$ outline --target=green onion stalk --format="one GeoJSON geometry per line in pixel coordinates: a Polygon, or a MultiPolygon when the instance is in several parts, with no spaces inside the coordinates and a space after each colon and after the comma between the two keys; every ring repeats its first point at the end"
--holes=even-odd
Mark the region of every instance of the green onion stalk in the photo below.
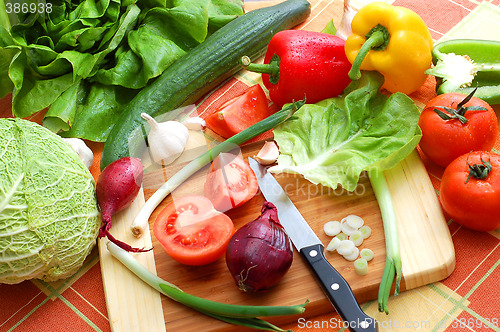
{"type": "Polygon", "coordinates": [[[374,192],[380,208],[382,217],[386,244],[386,260],[378,295],[378,311],[388,313],[388,301],[394,278],[396,278],[395,296],[399,294],[402,271],[402,265],[400,252],[399,237],[396,214],[386,179],[382,171],[378,169],[374,169],[369,172],[369,178],[374,192]]]}
{"type": "Polygon", "coordinates": [[[301,107],[305,104],[305,98],[304,100],[292,103],[286,106],[281,110],[275,113],[222,142],[194,159],[178,172],[171,177],[148,199],[135,218],[131,225],[132,232],[136,237],[140,237],[148,226],[149,218],[155,209],[169,194],[190,177],[202,168],[214,160],[220,153],[227,152],[255,137],[279,125],[288,119],[301,107]]]}
{"type": "Polygon", "coordinates": [[[161,293],[173,300],[209,316],[231,324],[271,331],[286,331],[264,320],[256,317],[267,317],[299,314],[304,312],[306,303],[298,305],[284,306],[257,306],[235,305],[217,302],[198,297],[184,292],[177,286],[162,279],[151,272],[141,264],[128,252],[122,249],[112,242],[108,242],[107,247],[111,254],[133,273],[149,285],[161,293]]]}

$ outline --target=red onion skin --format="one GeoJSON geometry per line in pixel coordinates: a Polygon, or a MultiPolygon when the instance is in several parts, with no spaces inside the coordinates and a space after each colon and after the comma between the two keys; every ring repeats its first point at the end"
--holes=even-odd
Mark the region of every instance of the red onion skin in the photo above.
{"type": "Polygon", "coordinates": [[[113,215],[123,210],[130,205],[137,195],[143,180],[143,167],[139,158],[124,157],[115,161],[109,165],[102,171],[97,180],[96,187],[96,194],[100,209],[102,218],[104,222],[110,222],[113,215]]]}
{"type": "Polygon", "coordinates": [[[279,222],[276,208],[271,202],[265,202],[262,208],[260,216],[251,222],[243,226],[234,234],[229,243],[226,253],[226,263],[237,285],[242,291],[249,292],[258,292],[268,290],[274,286],[279,282],[289,269],[293,260],[293,252],[289,238],[285,231],[279,222]]]}
{"type": "Polygon", "coordinates": [[[150,249],[135,248],[117,239],[111,235],[109,231],[112,226],[111,220],[112,216],[128,207],[136,197],[142,184],[143,176],[143,167],[139,158],[124,157],[115,161],[107,166],[98,177],[96,185],[96,196],[99,206],[103,223],[99,231],[99,237],[106,237],[111,241],[126,251],[139,252],[149,251],[150,249]]]}

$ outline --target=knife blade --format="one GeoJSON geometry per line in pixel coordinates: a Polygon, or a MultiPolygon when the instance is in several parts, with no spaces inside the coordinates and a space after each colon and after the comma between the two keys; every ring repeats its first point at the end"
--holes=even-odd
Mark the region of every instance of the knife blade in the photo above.
{"type": "Polygon", "coordinates": [[[352,290],[347,282],[335,268],[329,263],[324,255],[324,247],[318,237],[314,232],[273,175],[267,172],[267,168],[261,165],[252,158],[248,158],[249,163],[257,178],[260,189],[266,200],[272,203],[276,206],[280,222],[289,236],[293,244],[312,270],[327,297],[344,322],[344,326],[349,328],[349,330],[354,332],[365,331],[378,331],[378,325],[376,320],[365,314],[362,310],[354,296],[352,290]]]}

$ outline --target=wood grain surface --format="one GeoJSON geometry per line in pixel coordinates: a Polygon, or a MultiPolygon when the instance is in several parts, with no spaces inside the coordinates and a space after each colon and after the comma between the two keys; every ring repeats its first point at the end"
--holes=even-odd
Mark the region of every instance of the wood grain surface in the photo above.
{"type": "MultiPolygon", "coordinates": [[[[444,279],[452,272],[455,262],[453,246],[449,232],[430,181],[416,150],[400,165],[385,173],[397,211],[403,269],[402,291],[444,279]]],[[[385,261],[385,241],[380,211],[367,176],[363,174],[356,190],[351,193],[340,188],[334,189],[315,185],[298,175],[281,174],[276,177],[291,199],[326,247],[330,239],[322,230],[324,223],[331,220],[339,220],[350,214],[361,216],[372,229],[372,234],[359,248],[371,248],[376,256],[369,264],[370,273],[363,277],[355,273],[353,264],[335,253],[326,252],[326,257],[349,283],[360,303],[377,298],[378,286],[380,282],[385,261]]],[[[158,276],[175,284],[188,293],[212,300],[228,303],[254,305],[289,305],[309,302],[302,317],[311,317],[333,310],[307,266],[298,253],[294,251],[294,260],[290,270],[279,284],[270,291],[259,294],[243,293],[236,287],[223,258],[212,264],[200,267],[185,266],[174,261],[166,254],[153,236],[154,257],[158,276]]],[[[231,330],[235,327],[201,315],[162,296],[163,311],[168,329],[213,331],[231,330]]],[[[208,168],[201,170],[172,193],[155,211],[150,220],[151,226],[160,211],[175,198],[186,195],[203,194],[203,186],[208,168]]],[[[228,211],[237,228],[255,219],[259,214],[264,198],[259,194],[241,207],[228,211]]],[[[173,169],[162,169],[145,174],[144,189],[146,199],[174,172],[183,165],[179,164],[173,169]]],[[[243,147],[240,152],[245,159],[256,154],[264,142],[258,142],[243,147]]],[[[299,317],[288,316],[269,320],[278,324],[296,321],[299,317]]]]}

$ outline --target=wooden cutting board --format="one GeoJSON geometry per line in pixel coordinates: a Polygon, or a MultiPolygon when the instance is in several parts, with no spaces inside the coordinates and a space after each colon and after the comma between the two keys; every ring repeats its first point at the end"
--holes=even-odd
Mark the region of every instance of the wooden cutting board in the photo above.
{"type": "MultiPolygon", "coordinates": [[[[136,254],[153,272],[156,268],[157,275],[191,294],[219,302],[253,305],[293,305],[309,301],[304,314],[268,320],[277,324],[296,322],[299,317],[313,317],[333,310],[310,271],[295,250],[293,265],[284,278],[274,289],[262,294],[246,294],[238,289],[227,269],[224,257],[210,265],[199,267],[184,266],[171,259],[163,250],[155,238],[146,233],[143,239],[134,240],[127,226],[144,201],[139,198],[132,206],[117,218],[112,229],[118,237],[143,246],[152,243],[154,252],[146,254],[136,254]]],[[[400,165],[385,173],[397,211],[403,270],[402,290],[411,289],[446,278],[453,271],[455,263],[454,249],[449,231],[430,180],[418,154],[415,150],[400,165]]],[[[335,190],[312,184],[298,175],[281,174],[276,177],[326,247],[330,239],[322,230],[324,223],[331,220],[339,220],[350,214],[359,215],[372,229],[372,234],[359,248],[371,248],[376,256],[369,264],[370,274],[363,276],[356,275],[352,262],[347,261],[336,253],[326,253],[327,258],[349,283],[360,303],[376,299],[385,261],[385,243],[382,222],[378,205],[367,177],[363,174],[356,190],[351,193],[339,188],[335,190]]],[[[207,317],[178,304],[163,296],[161,298],[139,279],[130,278],[128,271],[118,273],[120,265],[110,257],[108,261],[102,261],[102,267],[108,306],[108,314],[118,313],[111,321],[115,331],[120,331],[118,323],[130,330],[131,322],[138,323],[130,316],[137,314],[141,321],[147,322],[148,330],[156,331],[166,325],[168,329],[184,331],[233,331],[235,327],[207,317]],[[143,299],[121,299],[124,289],[134,290],[133,295],[143,299]]],[[[176,197],[203,193],[203,185],[208,168],[204,168],[182,185],[157,208],[150,219],[151,226],[159,212],[176,197]]],[[[227,212],[238,228],[258,217],[264,198],[258,195],[242,206],[227,212]]],[[[183,165],[179,165],[170,168],[153,171],[145,175],[143,186],[146,200],[170,176],[183,165]]],[[[264,142],[256,142],[242,148],[240,152],[245,159],[257,153],[264,142]]],[[[101,253],[106,254],[105,246],[101,244],[101,253]]],[[[137,327],[137,331],[144,331],[144,328],[137,327]]]]}
{"type": "MultiPolygon", "coordinates": [[[[303,315],[269,320],[278,324],[297,322],[300,317],[311,317],[334,311],[308,268],[296,252],[292,266],[282,281],[270,292],[259,294],[245,294],[238,289],[228,271],[223,258],[213,264],[202,267],[189,267],[176,263],[164,251],[149,231],[140,240],[133,237],[129,228],[130,223],[143,204],[164,181],[181,167],[183,163],[161,170],[150,171],[144,178],[144,195],[140,195],[129,208],[113,218],[112,235],[136,247],[154,247],[153,251],[134,255],[147,268],[190,294],[221,302],[252,305],[288,305],[309,302],[303,315]]],[[[399,165],[385,173],[397,211],[403,270],[402,290],[414,288],[444,279],[453,271],[455,264],[453,243],[436,195],[424,166],[416,150],[399,165]]],[[[365,276],[358,276],[354,271],[353,265],[335,253],[326,253],[326,257],[350,284],[358,301],[362,303],[376,298],[385,260],[385,243],[380,212],[370,184],[366,175],[361,177],[357,190],[351,194],[339,188],[335,190],[311,184],[300,176],[282,175],[277,178],[315,232],[326,245],[330,239],[322,231],[323,223],[332,220],[339,220],[349,214],[360,215],[373,230],[371,237],[360,246],[372,249],[375,254],[374,260],[369,263],[370,273],[365,276]]],[[[110,256],[106,248],[107,239],[99,239],[101,265],[109,319],[113,331],[152,331],[159,332],[167,330],[185,331],[238,331],[243,330],[207,317],[176,303],[154,291],[110,256]]],[[[337,1],[310,0],[312,11],[311,17],[301,28],[319,32],[332,18],[337,27],[342,13],[342,3],[337,1]]],[[[189,194],[201,194],[206,170],[200,171],[165,200],[155,211],[150,219],[150,227],[161,209],[174,198],[189,194]]],[[[233,220],[237,228],[258,217],[264,198],[257,196],[244,205],[227,213],[233,220]]],[[[263,143],[259,142],[242,148],[242,156],[254,156],[263,143]]],[[[250,2],[245,4],[248,10],[263,6],[259,2],[250,2]]],[[[270,1],[266,5],[280,1],[270,1]]]]}

